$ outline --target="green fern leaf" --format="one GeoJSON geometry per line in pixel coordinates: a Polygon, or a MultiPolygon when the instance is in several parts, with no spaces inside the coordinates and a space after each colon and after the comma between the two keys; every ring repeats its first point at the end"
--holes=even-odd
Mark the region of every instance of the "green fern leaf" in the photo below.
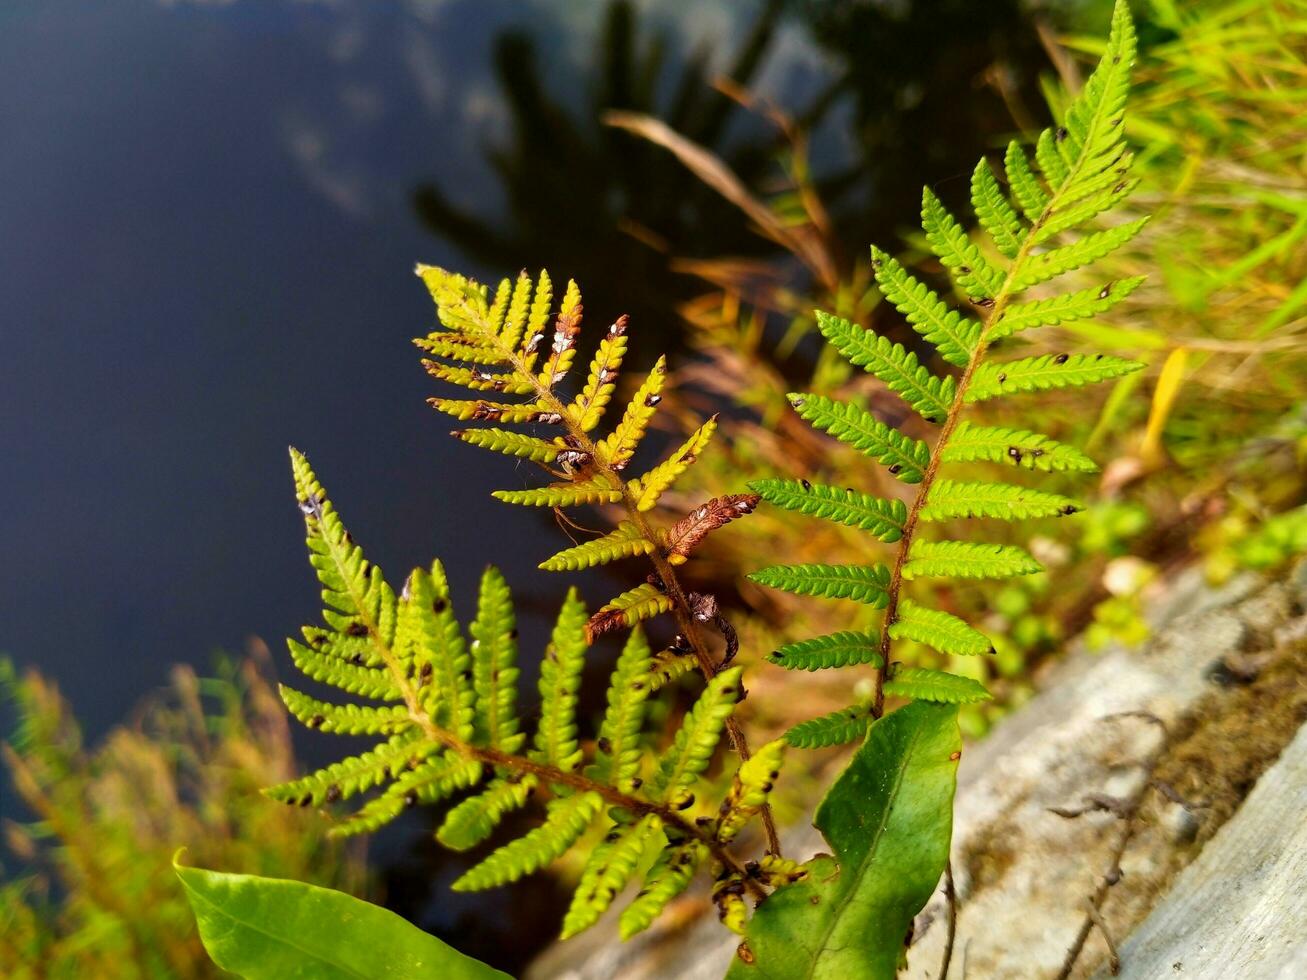
{"type": "Polygon", "coordinates": [[[937,480],[931,487],[925,505],[920,512],[920,520],[931,521],[978,517],[1017,520],[1055,516],[1067,516],[1083,510],[1083,506],[1065,496],[1008,484],[968,481],[937,480]]]}
{"type": "Polygon", "coordinates": [[[495,498],[507,503],[528,506],[559,507],[619,503],[624,495],[621,486],[612,486],[612,478],[605,474],[598,474],[593,479],[572,483],[558,483],[540,488],[515,491],[498,490],[491,493],[495,498]]]}
{"type": "Polygon", "coordinates": [[[977,656],[993,653],[994,649],[989,638],[957,617],[942,611],[929,609],[918,605],[905,597],[899,601],[896,621],[889,627],[889,635],[894,639],[906,639],[921,643],[947,655],[977,656]]]}
{"type": "MultiPolygon", "coordinates": [[[[506,365],[506,358],[500,349],[476,338],[458,334],[434,334],[428,337],[415,339],[414,344],[427,353],[475,365],[501,367],[506,365]]],[[[425,367],[438,362],[423,361],[425,367]]]]}
{"type": "Polygon", "coordinates": [[[396,621],[396,601],[379,568],[369,563],[348,533],[304,456],[292,447],[290,451],[298,504],[305,517],[307,546],[310,552],[310,561],[323,588],[324,619],[331,629],[346,636],[364,638],[374,655],[388,648],[394,637],[396,621]]]}
{"type": "MultiPolygon", "coordinates": [[[[847,320],[817,311],[816,320],[822,335],[851,362],[876,376],[928,421],[941,422],[947,415],[953,399],[955,384],[952,378],[941,378],[934,375],[900,344],[894,343],[847,320]]],[[[954,324],[958,319],[957,314],[951,314],[954,324]]]]}
{"type": "Polygon", "coordinates": [[[389,781],[394,773],[414,766],[440,747],[422,739],[420,730],[412,726],[370,750],[329,765],[303,777],[264,789],[263,794],[277,801],[300,806],[319,805],[345,800],[389,781]]]}
{"type": "Polygon", "coordinates": [[[954,704],[978,702],[991,699],[992,695],[976,680],[942,671],[923,668],[899,668],[892,678],[884,684],[885,696],[901,697],[916,700],[954,704]]]}
{"type": "Polygon", "coordinates": [[[697,659],[693,653],[679,653],[673,650],[664,650],[655,655],[650,663],[649,679],[651,693],[658,691],[682,677],[695,671],[698,665],[697,659]]]}
{"type": "Polygon", "coordinates": [[[1042,566],[1024,550],[1015,546],[953,541],[929,541],[915,540],[903,569],[903,577],[909,579],[924,577],[1000,578],[1037,573],[1042,570],[1042,566]]]}
{"type": "Polygon", "coordinates": [[[597,455],[616,469],[621,470],[629,463],[642,439],[661,399],[661,392],[666,376],[666,358],[661,355],[625,409],[622,417],[611,434],[597,444],[597,455]]]}
{"type": "Polygon", "coordinates": [[[410,665],[417,677],[422,701],[435,723],[455,733],[461,739],[471,739],[474,730],[475,692],[469,680],[472,664],[450,601],[448,584],[441,562],[434,561],[430,572],[419,569],[412,572],[406,583],[400,609],[396,648],[400,660],[410,665]]]}
{"type": "MultiPolygon", "coordinates": [[[[872,269],[883,294],[904,316],[917,332],[936,347],[943,358],[950,363],[961,366],[967,363],[978,342],[981,332],[981,324],[953,310],[930,288],[913,277],[889,254],[872,245],[872,269]]],[[[952,379],[940,383],[939,401],[943,403],[927,411],[919,409],[925,415],[942,419],[947,414],[952,402],[952,379]]]]}
{"type": "Polygon", "coordinates": [[[642,530],[630,521],[621,521],[615,530],[601,537],[562,551],[538,565],[544,571],[575,571],[633,556],[648,555],[656,550],[655,544],[643,535],[642,530]]]}
{"type": "Polygon", "coordinates": [[[986,363],[977,368],[965,395],[966,403],[975,403],[1003,395],[1098,383],[1126,375],[1141,369],[1144,365],[1139,362],[1101,354],[1039,355],[1015,361],[986,363]]]}
{"type": "Polygon", "coordinates": [[[971,198],[973,207],[982,226],[1000,251],[1010,259],[1018,254],[1025,232],[1022,222],[1005,197],[987,161],[982,158],[974,169],[971,180],[971,198]]]}
{"type": "Polygon", "coordinates": [[[510,298],[501,321],[499,317],[493,317],[492,322],[500,322],[499,338],[503,347],[509,350],[515,349],[521,341],[525,330],[531,306],[533,284],[529,275],[523,270],[513,287],[510,298]]]}
{"type": "Polygon", "coordinates": [[[1144,277],[1132,277],[1109,283],[1101,288],[1092,288],[1008,307],[989,331],[988,336],[991,342],[1024,330],[1098,316],[1116,305],[1132,293],[1144,281],[1144,277]]]}
{"type": "Polygon", "coordinates": [[[650,815],[628,826],[615,829],[591,852],[564,920],[560,938],[565,940],[592,926],[610,906],[617,895],[633,877],[650,841],[660,829],[658,817],[650,815]]]}
{"type": "Polygon", "coordinates": [[[574,587],[569,590],[553,630],[551,642],[540,670],[539,690],[541,696],[540,719],[531,756],[537,762],[553,766],[566,772],[575,769],[583,755],[577,740],[576,709],[585,653],[588,645],[586,634],[587,615],[584,604],[574,587]]]}
{"type": "Polygon", "coordinates": [[[1025,215],[1032,222],[1038,221],[1044,213],[1050,202],[1047,194],[1030,168],[1029,161],[1019,144],[1014,141],[1009,143],[1005,156],[1005,173],[1014,198],[1025,215]]]}
{"type": "Polygon", "coordinates": [[[457,273],[453,273],[438,267],[419,264],[415,267],[415,272],[423,281],[436,305],[438,319],[445,329],[454,333],[469,333],[476,335],[484,332],[488,307],[487,290],[485,286],[457,273]]]}
{"type": "Polygon", "coordinates": [[[769,662],[788,669],[815,670],[865,664],[881,665],[877,638],[868,633],[856,631],[844,631],[797,641],[782,646],[768,657],[769,662]]]}
{"type": "Polygon", "coordinates": [[[1034,242],[1041,243],[1060,233],[1077,227],[1092,218],[1114,207],[1131,194],[1138,184],[1137,180],[1124,178],[1124,174],[1131,161],[1127,153],[1120,167],[1116,167],[1097,178],[1109,185],[1079,199],[1073,204],[1059,207],[1033,235],[1034,242]]]}
{"type": "Polygon", "coordinates": [[[553,287],[551,278],[545,270],[540,271],[527,320],[526,326],[521,339],[521,351],[531,357],[544,338],[547,327],[553,299],[553,287]]]}
{"type": "Polygon", "coordinates": [[[941,453],[941,462],[965,462],[980,461],[1005,462],[1030,469],[1046,471],[1098,472],[1097,464],[1075,448],[1055,441],[1043,435],[1023,430],[1000,427],[978,426],[964,420],[957,427],[941,453]]]}
{"type": "Polygon", "coordinates": [[[643,621],[672,610],[672,600],[654,585],[647,583],[642,584],[616,597],[598,610],[591,619],[587,627],[589,636],[593,638],[616,629],[633,627],[643,621]]]}
{"type": "Polygon", "coordinates": [[[619,920],[619,930],[622,940],[628,940],[648,927],[671,901],[683,892],[693,878],[698,869],[708,858],[709,850],[703,842],[696,839],[665,848],[648,872],[638,896],[624,911],[619,920]]]}
{"type": "Polygon", "coordinates": [[[543,868],[568,850],[582,835],[603,806],[603,799],[596,793],[586,792],[550,801],[544,824],[497,850],[453,882],[451,888],[456,891],[478,891],[509,883],[543,868]]]}
{"type": "Polygon", "coordinates": [[[332,685],[348,693],[378,700],[396,701],[401,699],[402,694],[389,671],[324,653],[289,639],[288,646],[294,664],[300,671],[313,680],[332,685]]]}
{"type": "Polygon", "coordinates": [[[329,733],[356,735],[390,735],[401,731],[413,725],[405,705],[383,706],[340,705],[320,700],[281,684],[279,690],[283,701],[291,714],[308,727],[329,733]]]}
{"type": "Polygon", "coordinates": [[[467,443],[507,455],[526,459],[543,464],[553,464],[563,448],[556,443],[512,431],[495,428],[455,430],[450,434],[467,443]]]}
{"type": "Polygon", "coordinates": [[[1046,128],[1038,137],[1035,152],[1036,162],[1051,187],[1059,187],[1065,182],[1069,174],[1068,165],[1062,157],[1052,130],[1046,128]]]}
{"type": "Polygon", "coordinates": [[[764,745],[749,759],[741,763],[733,780],[732,787],[720,808],[716,837],[722,843],[730,842],[765,805],[779,774],[787,744],[783,738],[764,745]]]}
{"type": "Polygon", "coordinates": [[[475,739],[478,744],[487,745],[511,754],[519,750],[524,740],[516,714],[516,683],[520,672],[516,665],[517,653],[517,630],[510,589],[499,570],[491,566],[482,574],[477,616],[471,625],[473,686],[475,694],[475,739]]]}
{"type": "Polygon", "coordinates": [[[544,421],[549,414],[546,408],[540,402],[518,403],[491,402],[482,399],[464,400],[435,397],[427,399],[427,403],[437,410],[450,415],[461,421],[485,421],[515,423],[524,423],[544,421]]]}
{"type": "Polygon", "coordinates": [[[581,391],[568,407],[568,412],[583,431],[590,431],[599,423],[610,401],[628,344],[625,334],[626,319],[622,316],[610,329],[609,333],[600,343],[590,367],[587,379],[581,391]]]}
{"type": "Polygon", "coordinates": [[[1146,216],[1134,221],[1087,235],[1070,244],[1028,257],[1021,265],[1013,286],[1014,291],[1019,292],[1032,286],[1052,279],[1074,269],[1093,263],[1124,245],[1140,232],[1150,219],[1146,216]]]}
{"type": "Polygon", "coordinates": [[[795,410],[815,427],[888,466],[889,470],[905,483],[912,484],[921,482],[930,457],[929,447],[923,442],[911,438],[882,422],[865,409],[821,395],[792,393],[788,397],[795,410]]]}
{"type": "Polygon", "coordinates": [[[807,749],[823,748],[846,744],[861,739],[866,733],[867,727],[871,720],[870,704],[858,704],[801,723],[789,729],[784,736],[786,742],[793,747],[807,749]]]}
{"type": "Polygon", "coordinates": [[[656,505],[660,497],[690,465],[694,463],[712,437],[717,427],[717,416],[715,415],[702,425],[666,460],[637,480],[629,481],[629,491],[635,499],[639,511],[648,511],[656,505]]]}
{"type": "Polygon", "coordinates": [[[952,216],[929,188],[924,188],[922,203],[922,224],[932,251],[949,270],[956,283],[972,298],[993,298],[1002,289],[1005,279],[1004,273],[990,263],[970,240],[965,230],[952,216]]]}
{"type": "Polygon", "coordinates": [[[428,758],[416,768],[402,773],[384,791],[347,818],[332,826],[328,833],[332,837],[345,837],[374,832],[397,817],[409,806],[439,802],[462,789],[472,786],[480,779],[482,770],[480,762],[455,755],[428,758]]]}
{"type": "Polygon", "coordinates": [[[504,394],[521,395],[533,393],[536,388],[528,381],[520,378],[509,372],[495,372],[474,367],[452,366],[425,359],[422,363],[427,373],[438,380],[460,387],[476,391],[491,391],[504,394]]]}
{"type": "Polygon", "coordinates": [[[869,531],[883,542],[892,543],[900,539],[907,516],[907,507],[901,500],[887,500],[852,490],[792,480],[769,479],[751,482],[750,489],[763,499],[785,509],[869,531]]]}
{"type": "Polygon", "coordinates": [[[741,695],[741,668],[733,667],[719,672],[709,681],[692,709],[686,715],[669,750],[663,755],[658,769],[649,786],[650,797],[680,808],[686,807],[687,791],[709,764],[720,740],[723,728],[741,695]]]}
{"type": "Polygon", "coordinates": [[[841,565],[804,564],[771,566],[752,573],[748,577],[752,582],[801,595],[831,598],[846,598],[868,604],[875,608],[883,608],[887,604],[890,572],[884,565],[841,565]]]}
{"type": "Polygon", "coordinates": [[[461,851],[470,849],[487,839],[507,814],[524,806],[538,783],[535,776],[529,774],[516,778],[500,778],[493,781],[481,792],[464,800],[449,810],[436,835],[441,844],[453,850],[461,851]]]}
{"type": "Polygon", "coordinates": [[[595,761],[586,774],[594,779],[630,792],[632,780],[639,774],[642,752],[641,731],[652,686],[649,675],[652,662],[651,650],[642,630],[637,626],[631,633],[613,669],[607,693],[607,709],[599,730],[595,761]]]}

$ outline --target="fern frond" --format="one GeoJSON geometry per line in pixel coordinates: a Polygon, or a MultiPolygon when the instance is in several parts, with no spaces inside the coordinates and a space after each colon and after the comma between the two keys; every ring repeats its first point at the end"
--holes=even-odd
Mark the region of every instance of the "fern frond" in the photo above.
{"type": "Polygon", "coordinates": [[[492,496],[503,502],[527,506],[560,507],[617,503],[622,500],[623,492],[620,486],[614,486],[612,478],[602,473],[588,480],[571,483],[557,483],[544,487],[517,491],[499,490],[492,492],[492,496]]]}
{"type": "Polygon", "coordinates": [[[613,324],[608,333],[600,343],[590,367],[587,379],[581,391],[568,407],[568,411],[582,431],[591,431],[601,420],[614,391],[622,360],[627,350],[628,340],[625,334],[626,320],[624,316],[613,324]]]}
{"type": "Polygon", "coordinates": [[[703,842],[696,839],[665,848],[648,872],[643,885],[635,900],[623,912],[618,922],[621,939],[627,940],[647,928],[671,901],[684,891],[700,867],[708,858],[709,850],[703,842]]]}
{"type": "Polygon", "coordinates": [[[473,641],[471,650],[475,709],[475,738],[478,744],[487,745],[511,754],[519,750],[524,740],[516,714],[516,683],[520,672],[516,665],[517,653],[517,630],[510,589],[499,570],[490,565],[484,572],[481,580],[477,616],[469,628],[473,641]]]}
{"type": "Polygon", "coordinates": [[[764,745],[749,759],[741,763],[734,777],[731,789],[722,804],[716,835],[717,840],[724,843],[733,840],[766,803],[780,771],[787,742],[781,738],[764,745]]]}
{"type": "MultiPolygon", "coordinates": [[[[959,366],[965,365],[979,340],[981,324],[951,309],[937,293],[908,273],[897,260],[874,245],[871,251],[873,272],[883,294],[903,315],[918,333],[935,346],[946,361],[959,366]]],[[[926,413],[941,418],[947,415],[952,399],[952,379],[947,382],[947,391],[941,393],[943,411],[926,413]]],[[[986,296],[990,293],[976,293],[986,296]]]]}
{"type": "Polygon", "coordinates": [[[552,765],[566,772],[576,768],[583,756],[577,740],[576,710],[577,698],[588,640],[586,634],[587,612],[574,586],[569,590],[554,627],[550,644],[540,668],[539,690],[541,695],[540,720],[530,757],[543,764],[552,765]]]}
{"type": "Polygon", "coordinates": [[[1024,550],[1016,546],[954,541],[929,541],[915,540],[903,568],[903,577],[909,579],[924,577],[1002,578],[1036,573],[1042,570],[1042,566],[1024,550]]]}
{"type": "Polygon", "coordinates": [[[980,461],[1005,462],[1030,469],[1046,471],[1098,472],[1098,465],[1078,450],[1040,434],[1018,429],[1000,427],[978,426],[964,420],[958,424],[950,440],[944,447],[940,456],[942,462],[965,462],[980,461]]]}
{"type": "Polygon", "coordinates": [[[711,439],[717,427],[717,416],[714,415],[700,426],[673,454],[642,477],[629,483],[629,489],[640,511],[648,511],[654,507],[663,493],[692,465],[711,439]]]}
{"type": "Polygon", "coordinates": [[[300,671],[313,680],[332,685],[348,693],[378,700],[398,701],[402,695],[389,671],[367,665],[362,654],[358,654],[359,663],[323,652],[289,639],[288,646],[294,664],[300,671]]]}
{"type": "MultiPolygon", "coordinates": [[[[933,374],[902,346],[842,318],[816,311],[816,321],[823,336],[851,362],[877,377],[929,422],[938,422],[946,417],[953,399],[955,383],[951,377],[941,378],[933,374]]],[[[954,333],[962,325],[957,314],[947,314],[940,319],[954,327],[954,333]]],[[[935,321],[927,321],[928,328],[933,327],[935,321]]]]}
{"type": "Polygon", "coordinates": [[[693,653],[683,653],[670,649],[657,653],[651,661],[649,675],[651,691],[655,692],[697,669],[698,661],[693,653]]]}
{"type": "MultiPolygon", "coordinates": [[[[497,316],[491,317],[492,322],[500,322],[499,338],[503,347],[509,350],[515,349],[521,341],[526,327],[530,309],[533,284],[529,275],[524,270],[519,275],[513,287],[510,298],[502,318],[497,316]]],[[[547,294],[549,285],[547,276],[544,277],[547,294]]]]}
{"type": "Polygon", "coordinates": [[[639,773],[642,750],[640,735],[652,686],[649,675],[652,661],[651,650],[642,630],[637,626],[630,634],[612,672],[607,693],[607,709],[599,730],[595,762],[586,772],[591,778],[614,785],[625,792],[630,790],[632,781],[639,773]]]}
{"type": "Polygon", "coordinates": [[[1124,224],[1089,234],[1070,244],[1031,256],[1022,264],[1013,286],[1015,291],[1021,291],[1064,274],[1069,271],[1092,263],[1116,250],[1128,242],[1143,229],[1150,219],[1146,216],[1124,224]]]}
{"type": "Polygon", "coordinates": [[[688,790],[708,765],[717,747],[724,726],[741,696],[741,668],[733,667],[719,672],[706,685],[692,709],[686,715],[671,746],[663,756],[659,767],[649,785],[650,796],[684,809],[688,790]]]}
{"type": "Polygon", "coordinates": [[[476,365],[500,367],[506,365],[506,358],[498,348],[480,340],[463,335],[443,334],[436,334],[428,337],[415,339],[414,344],[427,353],[476,365]]]}
{"type": "Polygon", "coordinates": [[[513,423],[525,423],[547,421],[549,417],[548,408],[539,402],[519,403],[492,402],[481,399],[466,400],[432,397],[426,401],[432,407],[461,421],[487,421],[513,423]]]}
{"type": "Polygon", "coordinates": [[[539,375],[539,382],[550,391],[567,373],[575,357],[577,340],[583,315],[583,307],[581,293],[575,281],[569,280],[554,326],[553,336],[548,357],[539,375]]]}
{"type": "Polygon", "coordinates": [[[899,602],[896,621],[889,626],[889,636],[894,639],[906,639],[921,643],[947,655],[977,656],[993,653],[994,649],[988,637],[952,614],[923,607],[904,597],[899,602]]]}
{"type": "Polygon", "coordinates": [[[435,561],[429,571],[418,569],[411,573],[406,583],[400,609],[396,648],[400,660],[410,664],[419,681],[421,699],[435,723],[455,733],[461,739],[471,739],[474,729],[475,693],[470,680],[471,666],[469,654],[450,602],[448,583],[441,562],[435,561]]]}
{"type": "Polygon", "coordinates": [[[932,251],[950,272],[955,282],[972,298],[981,299],[995,297],[1003,287],[1005,276],[1001,270],[992,265],[970,239],[966,231],[948,211],[929,188],[924,188],[922,203],[922,225],[932,251]]]}
{"type": "Polygon", "coordinates": [[[877,459],[902,481],[909,484],[920,483],[929,462],[930,450],[926,443],[909,437],[881,421],[865,409],[821,395],[793,393],[787,396],[798,414],[813,425],[864,454],[877,459]]]}
{"type": "Polygon", "coordinates": [[[281,684],[279,690],[283,702],[294,717],[308,727],[329,733],[356,735],[392,735],[412,725],[405,705],[384,706],[340,705],[320,700],[281,684]]]}
{"type": "Polygon", "coordinates": [[[880,665],[880,658],[875,637],[868,633],[856,631],[842,631],[836,633],[807,639],[786,644],[767,657],[769,662],[788,669],[813,670],[868,664],[880,665]]]}
{"type": "Polygon", "coordinates": [[[632,627],[643,621],[672,610],[672,599],[651,583],[642,584],[614,598],[598,610],[590,620],[587,629],[591,639],[613,630],[632,627]]]}
{"type": "Polygon", "coordinates": [[[923,668],[912,668],[900,667],[884,686],[885,695],[890,696],[952,704],[971,703],[992,699],[992,695],[976,680],[942,671],[923,668]]]}
{"type": "Polygon", "coordinates": [[[559,552],[539,565],[540,569],[550,571],[576,571],[628,557],[651,554],[656,547],[633,522],[623,520],[611,533],[559,552]]]}
{"type": "Polygon", "coordinates": [[[520,458],[547,465],[553,464],[564,447],[556,443],[509,430],[495,428],[454,430],[450,434],[464,442],[507,455],[520,458]]]}
{"type": "Polygon", "coordinates": [[[1032,171],[1026,154],[1017,142],[1013,141],[1008,145],[1005,157],[1005,168],[1006,176],[1014,198],[1025,215],[1032,222],[1038,221],[1048,207],[1049,197],[1032,171]]]}
{"type": "Polygon", "coordinates": [[[900,539],[907,516],[907,507],[900,499],[887,500],[853,490],[793,480],[768,479],[751,482],[750,488],[764,500],[788,510],[869,531],[882,542],[891,543],[900,539]]]}
{"type": "Polygon", "coordinates": [[[977,368],[964,397],[967,403],[975,403],[1003,395],[1098,383],[1138,371],[1145,365],[1139,362],[1101,354],[1048,354],[1012,361],[986,363],[977,368]]]}
{"type": "Polygon", "coordinates": [[[370,564],[348,533],[303,454],[292,448],[290,452],[298,505],[304,515],[311,563],[323,588],[324,619],[332,629],[346,636],[369,638],[369,646],[385,648],[393,641],[396,621],[396,599],[378,567],[370,564]]]}
{"type": "Polygon", "coordinates": [[[518,395],[531,394],[534,390],[534,385],[508,372],[496,372],[477,367],[452,366],[429,360],[422,360],[422,366],[435,379],[460,387],[476,391],[490,391],[503,394],[518,395]]]}
{"type": "Polygon", "coordinates": [[[784,736],[786,742],[795,748],[814,749],[847,744],[862,738],[871,719],[871,705],[859,704],[808,720],[789,729],[784,736]]]}
{"type": "Polygon", "coordinates": [[[1128,153],[1123,159],[1123,166],[1098,177],[1106,186],[1081,198],[1073,204],[1057,209],[1033,235],[1034,242],[1042,242],[1062,232],[1075,228],[1096,216],[1114,207],[1132,193],[1138,184],[1137,180],[1121,177],[1130,161],[1128,153]]]}
{"type": "Polygon", "coordinates": [[[974,169],[971,179],[971,201],[981,225],[994,242],[999,251],[1009,258],[1013,258],[1018,254],[1025,231],[1024,224],[1009,204],[990,167],[988,161],[982,158],[974,169]]]}
{"type": "Polygon", "coordinates": [[[435,835],[441,844],[453,850],[462,851],[478,845],[489,837],[507,814],[524,806],[537,784],[536,776],[526,774],[519,778],[497,778],[480,792],[467,798],[448,811],[435,835]]]}
{"type": "Polygon", "coordinates": [[[919,515],[922,521],[932,521],[978,517],[1017,520],[1055,516],[1067,516],[1083,510],[1083,506],[1068,497],[1008,484],[971,481],[956,481],[940,479],[932,485],[919,515]]]}
{"type": "Polygon", "coordinates": [[[454,881],[450,888],[456,891],[478,891],[506,884],[539,870],[566,852],[582,835],[603,806],[603,799],[597,793],[583,792],[572,796],[557,798],[548,804],[546,819],[542,825],[500,848],[454,881]]]}
{"type": "Polygon", "coordinates": [[[750,574],[748,578],[756,583],[800,595],[830,598],[846,598],[871,605],[875,608],[882,608],[887,604],[891,572],[883,564],[867,565],[843,565],[801,564],[803,565],[771,566],[750,574]]]}
{"type": "Polygon", "coordinates": [[[650,841],[660,829],[658,818],[651,815],[625,827],[615,828],[592,852],[586,864],[563,922],[560,939],[565,940],[588,928],[598,920],[634,875],[650,841]]]}
{"type": "Polygon", "coordinates": [[[263,794],[277,801],[299,806],[318,805],[345,800],[390,780],[393,774],[415,765],[428,755],[438,750],[439,746],[421,739],[421,732],[415,727],[410,727],[370,750],[329,765],[305,776],[264,789],[263,794]]]}
{"type": "Polygon", "coordinates": [[[328,835],[332,837],[345,837],[374,832],[397,817],[405,808],[422,803],[439,802],[461,789],[474,785],[480,779],[482,768],[480,762],[455,755],[429,757],[414,769],[403,772],[389,784],[382,794],[368,801],[363,807],[330,828],[328,835]]]}
{"type": "Polygon", "coordinates": [[[1022,304],[1014,304],[1005,309],[987,333],[991,341],[1003,338],[1024,330],[1098,316],[1116,305],[1132,293],[1145,279],[1141,276],[1114,281],[1100,288],[1091,288],[1022,304]]]}
{"type": "Polygon", "coordinates": [[[622,417],[611,433],[597,444],[598,456],[615,469],[623,469],[629,462],[643,437],[661,399],[661,392],[666,376],[666,358],[661,355],[625,409],[622,417]]]}

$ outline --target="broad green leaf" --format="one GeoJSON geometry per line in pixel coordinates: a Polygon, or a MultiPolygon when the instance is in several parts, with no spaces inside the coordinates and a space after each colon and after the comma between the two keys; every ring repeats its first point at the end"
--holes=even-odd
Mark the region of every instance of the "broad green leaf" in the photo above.
{"type": "Polygon", "coordinates": [[[205,948],[217,966],[250,980],[424,980],[435,976],[447,980],[504,980],[509,976],[467,956],[416,927],[394,913],[340,892],[300,882],[184,867],[173,862],[193,910],[205,948]]]}
{"type": "Polygon", "coordinates": [[[865,742],[820,805],[814,821],[836,856],[815,858],[805,879],[777,890],[757,908],[746,933],[747,952],[734,960],[726,980],[839,980],[892,980],[912,919],[933,893],[948,856],[957,765],[962,749],[956,707],[914,702],[872,724],[865,742]]]}

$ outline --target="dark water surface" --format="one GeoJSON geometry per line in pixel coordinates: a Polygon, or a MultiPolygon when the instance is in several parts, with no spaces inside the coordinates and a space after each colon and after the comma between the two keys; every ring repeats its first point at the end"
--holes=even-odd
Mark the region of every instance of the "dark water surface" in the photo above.
{"type": "Polygon", "coordinates": [[[215,648],[239,649],[249,634],[278,639],[315,617],[316,599],[290,489],[286,444],[306,450],[357,538],[392,576],[440,554],[465,597],[489,560],[530,596],[556,603],[562,579],[542,584],[533,567],[559,534],[536,514],[495,504],[488,489],[524,483],[510,462],[450,441],[447,422],[422,405],[431,389],[408,339],[427,330],[431,305],[410,270],[417,259],[493,276],[540,264],[581,280],[598,320],[632,309],[664,346],[675,342],[669,307],[687,286],[616,224],[631,216],[691,256],[761,251],[741,220],[660,153],[603,132],[593,121],[599,107],[659,105],[749,178],[769,173],[767,129],[728,110],[690,70],[704,56],[703,74],[739,69],[759,91],[794,111],[820,104],[814,154],[837,188],[836,213],[850,241],[884,240],[911,219],[920,182],[937,179],[956,199],[976,152],[1009,124],[1003,101],[977,79],[989,63],[1043,64],[1012,3],[799,4],[659,1],[618,8],[600,2],[479,0],[199,2],[8,0],[0,8],[0,536],[0,650],[57,678],[92,735],[102,732],[181,660],[204,666],[215,648]]]}

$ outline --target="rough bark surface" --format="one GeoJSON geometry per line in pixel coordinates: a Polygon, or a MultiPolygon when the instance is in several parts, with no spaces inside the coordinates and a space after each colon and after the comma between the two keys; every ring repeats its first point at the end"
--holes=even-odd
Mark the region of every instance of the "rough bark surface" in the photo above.
{"type": "MultiPolygon", "coordinates": [[[[1307,564],[1277,584],[1243,577],[1220,589],[1209,589],[1197,572],[1183,573],[1151,612],[1155,638],[1139,649],[1074,650],[1044,679],[1041,693],[963,756],[959,779],[952,858],[961,907],[950,978],[1054,978],[1084,918],[1088,898],[1108,871],[1123,821],[1107,810],[1060,817],[1051,808],[1075,811],[1090,798],[1124,799],[1150,779],[1163,788],[1146,793],[1119,867],[1123,873],[1102,904],[1102,921],[1120,948],[1126,977],[1233,977],[1306,976],[1307,901],[1304,877],[1307,747],[1289,745],[1307,716],[1307,564]]],[[[584,980],[721,977],[739,940],[722,929],[701,899],[689,897],[682,916],[625,945],[616,942],[610,923],[544,953],[527,977],[584,980]]],[[[944,940],[942,891],[919,916],[906,977],[938,980],[944,940]]],[[[1107,945],[1095,928],[1072,976],[1089,977],[1107,962],[1107,945]]],[[[787,836],[786,853],[798,856],[825,849],[816,833],[805,827],[787,836]]]]}

